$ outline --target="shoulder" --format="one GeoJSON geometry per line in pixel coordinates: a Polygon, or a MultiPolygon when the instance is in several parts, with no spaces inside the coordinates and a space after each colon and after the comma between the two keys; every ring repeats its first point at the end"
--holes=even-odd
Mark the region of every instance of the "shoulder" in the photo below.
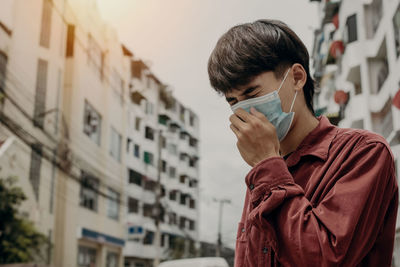
{"type": "Polygon", "coordinates": [[[331,145],[341,146],[349,148],[354,152],[359,151],[372,151],[375,153],[381,153],[386,154],[389,159],[394,162],[394,156],[389,145],[385,139],[385,138],[378,134],[370,131],[361,129],[343,128],[337,128],[337,133],[331,145]]]}

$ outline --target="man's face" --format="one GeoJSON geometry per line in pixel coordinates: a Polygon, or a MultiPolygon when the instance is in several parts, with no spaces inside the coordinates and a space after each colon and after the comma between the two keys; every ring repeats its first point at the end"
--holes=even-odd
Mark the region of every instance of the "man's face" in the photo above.
{"type": "MultiPolygon", "coordinates": [[[[282,81],[283,77],[279,79],[276,79],[274,74],[271,70],[260,74],[253,78],[249,83],[244,86],[239,87],[233,89],[231,93],[226,93],[225,96],[227,101],[231,106],[241,101],[248,99],[262,96],[272,92],[278,89],[282,81]]],[[[290,105],[294,97],[293,82],[293,76],[290,68],[288,75],[279,92],[280,97],[282,105],[282,109],[284,112],[288,112],[290,108],[290,105]]]]}

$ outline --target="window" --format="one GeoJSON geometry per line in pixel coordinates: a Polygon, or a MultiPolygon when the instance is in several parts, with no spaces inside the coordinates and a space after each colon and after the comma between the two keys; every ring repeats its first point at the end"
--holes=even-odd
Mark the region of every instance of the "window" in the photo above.
{"type": "Polygon", "coordinates": [[[88,36],[88,47],[87,51],[88,55],[88,64],[95,72],[102,81],[103,75],[103,61],[104,61],[102,52],[100,47],[90,34],[88,36]]]}
{"type": "Polygon", "coordinates": [[[139,211],[139,201],[137,199],[129,197],[128,200],[128,213],[138,213],[139,211]]]}
{"type": "Polygon", "coordinates": [[[135,129],[136,131],[140,131],[140,126],[141,118],[137,117],[135,119],[135,129]]]}
{"type": "Polygon", "coordinates": [[[95,248],[92,248],[84,246],[79,246],[78,249],[78,267],[91,267],[96,266],[96,262],[97,252],[95,248]]]}
{"type": "Polygon", "coordinates": [[[124,82],[123,80],[117,71],[118,70],[113,69],[112,74],[112,78],[111,85],[113,89],[115,95],[120,103],[121,104],[123,104],[124,86],[124,82]]]}
{"type": "Polygon", "coordinates": [[[132,140],[129,138],[127,138],[126,149],[127,153],[129,153],[130,149],[130,144],[131,146],[132,140]]]}
{"type": "Polygon", "coordinates": [[[108,250],[106,260],[106,267],[116,267],[120,266],[118,264],[118,258],[119,260],[118,254],[114,252],[109,252],[108,250]]]}
{"type": "Polygon", "coordinates": [[[178,154],[177,145],[169,143],[168,145],[168,149],[169,153],[176,156],[178,154]]]}
{"type": "Polygon", "coordinates": [[[145,138],[150,140],[154,140],[154,130],[150,127],[146,126],[145,129],[145,138]]]}
{"type": "Polygon", "coordinates": [[[49,48],[50,42],[51,29],[52,9],[52,5],[51,0],[43,0],[42,13],[41,29],[40,36],[40,44],[42,47],[49,48]]]}
{"type": "Polygon", "coordinates": [[[357,19],[356,14],[352,14],[354,15],[349,16],[346,21],[346,33],[347,43],[349,43],[353,42],[357,40],[357,19]]]}
{"type": "Polygon", "coordinates": [[[40,175],[41,166],[42,154],[42,145],[38,144],[34,144],[31,148],[31,159],[29,177],[30,181],[32,185],[33,189],[36,199],[37,200],[39,199],[39,195],[40,175]]]}
{"type": "Polygon", "coordinates": [[[146,233],[143,240],[143,244],[148,245],[149,245],[153,244],[154,236],[154,232],[150,231],[146,231],[146,233]]]}
{"type": "Polygon", "coordinates": [[[197,187],[197,181],[195,179],[191,179],[189,182],[189,187],[197,187]]]}
{"type": "Polygon", "coordinates": [[[400,3],[393,18],[393,22],[394,36],[395,42],[396,56],[399,57],[400,53],[400,3]]]}
{"type": "Polygon", "coordinates": [[[179,227],[183,229],[185,228],[185,224],[186,218],[184,217],[180,217],[179,223],[179,227]]]}
{"type": "Polygon", "coordinates": [[[172,211],[169,215],[169,224],[171,224],[176,225],[177,223],[177,214],[173,212],[172,211]]]}
{"type": "Polygon", "coordinates": [[[193,220],[189,220],[189,229],[191,230],[195,230],[195,221],[193,220]]]}
{"type": "Polygon", "coordinates": [[[146,217],[152,217],[153,207],[153,205],[152,204],[144,203],[143,206],[143,216],[146,217]]]}
{"type": "Polygon", "coordinates": [[[152,153],[145,151],[144,152],[144,162],[147,164],[155,166],[154,165],[154,157],[152,153]]]}
{"type": "Polygon", "coordinates": [[[184,185],[186,178],[186,176],[185,175],[181,175],[180,178],[180,183],[183,183],[184,185]]]}
{"type": "Polygon", "coordinates": [[[183,123],[184,122],[185,116],[185,109],[181,104],[180,107],[180,119],[183,123]]]}
{"type": "Polygon", "coordinates": [[[169,199],[175,201],[176,201],[177,197],[177,191],[175,190],[173,190],[169,192],[169,199]]]}
{"type": "Polygon", "coordinates": [[[189,166],[192,167],[196,167],[196,159],[191,157],[189,159],[189,166]]]}
{"type": "Polygon", "coordinates": [[[144,185],[144,189],[150,191],[155,191],[157,183],[155,181],[147,180],[144,185]]]}
{"type": "Polygon", "coordinates": [[[112,219],[117,220],[119,219],[119,208],[120,198],[120,194],[113,190],[114,189],[109,188],[108,191],[108,198],[107,203],[108,201],[107,209],[107,213],[108,217],[112,219]]]}
{"type": "Polygon", "coordinates": [[[145,113],[149,115],[155,114],[154,113],[154,104],[148,101],[146,101],[145,104],[145,113]]]}
{"type": "Polygon", "coordinates": [[[75,33],[75,26],[71,24],[68,24],[67,28],[67,32],[66,57],[73,57],[74,53],[74,49],[75,33]]]}
{"type": "Polygon", "coordinates": [[[5,88],[6,72],[7,62],[7,58],[6,54],[4,54],[1,50],[0,52],[0,92],[4,90],[5,88]]]}
{"type": "Polygon", "coordinates": [[[134,147],[134,156],[138,158],[140,158],[140,146],[137,144],[135,144],[134,147]]]}
{"type": "Polygon", "coordinates": [[[195,147],[196,149],[197,145],[197,139],[190,137],[189,141],[189,145],[192,147],[195,147]]]}
{"type": "Polygon", "coordinates": [[[45,103],[47,87],[47,81],[48,63],[47,61],[40,59],[38,61],[38,66],[36,80],[35,104],[34,107],[34,125],[43,129],[45,110],[45,103]]]}
{"type": "Polygon", "coordinates": [[[161,146],[162,148],[166,148],[167,142],[166,138],[163,136],[160,137],[161,146]]]}
{"type": "Polygon", "coordinates": [[[162,162],[161,171],[165,173],[167,170],[167,162],[163,160],[160,162],[162,162]]]}
{"type": "Polygon", "coordinates": [[[96,211],[97,211],[98,207],[98,198],[99,180],[82,171],[81,183],[80,198],[80,205],[91,210],[96,211]]]}
{"type": "Polygon", "coordinates": [[[169,175],[171,178],[175,178],[176,176],[176,168],[171,166],[169,168],[169,175]]]}
{"type": "Polygon", "coordinates": [[[190,199],[189,206],[191,209],[195,209],[195,200],[194,199],[190,199]]]}
{"type": "Polygon", "coordinates": [[[135,184],[139,186],[142,186],[142,174],[139,174],[141,173],[134,171],[136,170],[129,169],[129,183],[131,184],[135,184]]]}
{"type": "Polygon", "coordinates": [[[184,132],[180,132],[180,139],[182,140],[186,140],[186,133],[184,132]]]}
{"type": "Polygon", "coordinates": [[[84,133],[92,140],[97,144],[100,145],[101,129],[101,117],[99,113],[85,100],[84,115],[84,133]]]}
{"type": "Polygon", "coordinates": [[[120,134],[112,127],[111,126],[110,149],[110,154],[113,158],[119,162],[121,161],[121,152],[122,138],[120,134]]]}
{"type": "Polygon", "coordinates": [[[189,120],[190,126],[192,126],[193,127],[195,123],[195,118],[193,114],[190,114],[189,120]]]}
{"type": "Polygon", "coordinates": [[[187,195],[183,193],[181,193],[180,196],[180,204],[182,205],[186,205],[186,197],[187,195]]]}

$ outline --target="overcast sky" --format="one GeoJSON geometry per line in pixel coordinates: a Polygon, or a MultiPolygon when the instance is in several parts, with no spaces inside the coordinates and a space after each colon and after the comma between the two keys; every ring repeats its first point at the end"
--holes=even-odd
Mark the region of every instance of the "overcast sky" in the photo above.
{"type": "Polygon", "coordinates": [[[147,62],[156,76],[164,83],[174,87],[174,96],[197,113],[200,119],[200,158],[201,202],[200,235],[202,240],[215,242],[217,237],[218,207],[213,198],[229,198],[233,203],[225,206],[223,215],[222,238],[224,243],[234,248],[237,225],[241,215],[245,191],[244,179],[250,168],[242,159],[236,147],[236,139],[229,127],[229,118],[231,111],[224,99],[215,93],[209,84],[207,72],[207,60],[219,37],[231,27],[235,25],[263,18],[279,19],[287,23],[300,37],[311,53],[313,37],[313,30],[318,27],[317,6],[315,2],[311,3],[307,0],[162,0],[97,0],[102,17],[116,28],[121,40],[135,55],[147,62]]]}

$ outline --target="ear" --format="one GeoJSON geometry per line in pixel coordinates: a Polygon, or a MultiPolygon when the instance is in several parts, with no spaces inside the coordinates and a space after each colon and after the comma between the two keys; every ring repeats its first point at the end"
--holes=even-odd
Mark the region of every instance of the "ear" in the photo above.
{"type": "Polygon", "coordinates": [[[297,63],[294,63],[292,67],[293,75],[295,90],[297,91],[301,91],[303,88],[307,80],[307,74],[304,68],[301,64],[297,63]]]}

